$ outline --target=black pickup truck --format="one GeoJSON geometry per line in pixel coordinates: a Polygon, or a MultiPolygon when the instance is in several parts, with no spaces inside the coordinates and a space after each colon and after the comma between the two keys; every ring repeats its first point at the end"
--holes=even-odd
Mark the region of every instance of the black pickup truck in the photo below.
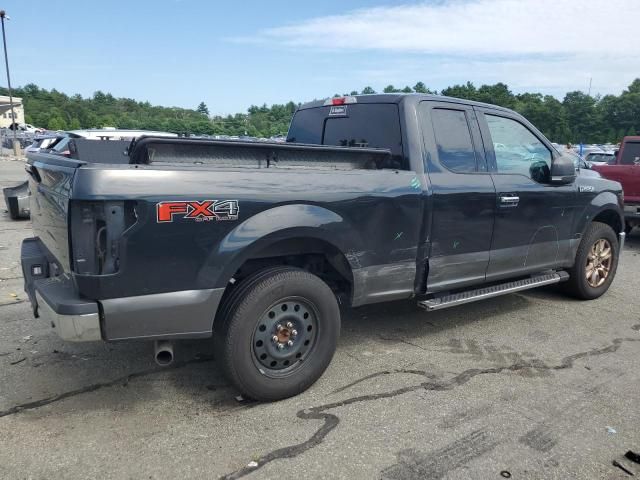
{"type": "Polygon", "coordinates": [[[334,353],[340,330],[340,308],[413,297],[427,312],[511,292],[562,282],[566,291],[582,299],[595,299],[608,289],[614,277],[624,239],[623,194],[618,182],[579,174],[572,159],[561,156],[538,130],[518,114],[504,108],[439,96],[390,94],[336,98],[302,105],[293,116],[286,144],[147,137],[132,142],[125,157],[114,158],[113,164],[85,162],[46,154],[33,154],[28,164],[34,237],[24,241],[21,254],[25,285],[36,315],[45,318],[64,340],[76,341],[145,339],[155,341],[156,361],[167,365],[173,359],[173,340],[214,337],[218,361],[240,392],[255,399],[274,400],[294,395],[308,388],[326,369],[334,353]]]}

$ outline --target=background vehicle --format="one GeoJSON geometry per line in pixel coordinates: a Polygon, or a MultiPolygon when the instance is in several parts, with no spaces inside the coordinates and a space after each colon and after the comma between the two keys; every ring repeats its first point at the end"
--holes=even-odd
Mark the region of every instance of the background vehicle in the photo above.
{"type": "Polygon", "coordinates": [[[586,161],[593,165],[598,165],[611,164],[615,163],[615,156],[616,158],[615,152],[611,151],[606,151],[604,152],[594,152],[588,153],[585,157],[586,161]]]}
{"type": "Polygon", "coordinates": [[[614,162],[607,164],[593,166],[603,177],[617,181],[621,183],[624,191],[624,212],[626,223],[626,229],[628,233],[633,227],[640,225],[640,136],[626,136],[622,141],[614,162]]]}
{"type": "Polygon", "coordinates": [[[47,149],[59,139],[63,137],[57,135],[49,135],[45,136],[41,136],[35,137],[31,145],[25,148],[25,154],[38,152],[38,151],[47,149]]]}
{"type": "Polygon", "coordinates": [[[303,105],[294,113],[286,143],[227,141],[151,137],[138,139],[130,149],[127,164],[94,164],[37,152],[29,160],[34,237],[22,243],[22,266],[34,312],[51,322],[60,337],[73,341],[146,339],[155,341],[156,360],[163,365],[173,360],[172,340],[214,337],[219,361],[234,384],[244,395],[266,401],[292,396],[308,388],[330,364],[340,330],[340,304],[347,307],[416,297],[419,306],[430,311],[539,286],[564,282],[568,291],[580,299],[593,299],[605,293],[614,277],[623,240],[622,191],[618,182],[576,174],[574,158],[560,155],[538,130],[517,113],[500,107],[437,96],[392,94],[337,98],[303,105]]]}
{"type": "MultiPolygon", "coordinates": [[[[123,153],[127,148],[131,140],[145,133],[150,133],[157,137],[177,137],[177,135],[166,132],[152,132],[129,130],[117,130],[87,130],[67,132],[63,134],[40,137],[36,138],[30,146],[25,149],[27,157],[34,153],[40,152],[58,155],[76,159],[88,159],[92,162],[103,163],[112,162],[121,163],[125,161],[123,153]]],[[[29,218],[30,214],[28,181],[16,186],[5,188],[3,192],[11,219],[29,218]]]]}
{"type": "Polygon", "coordinates": [[[75,130],[67,132],[71,138],[83,138],[99,140],[132,140],[141,136],[172,137],[178,137],[178,134],[173,133],[158,131],[138,130],[106,128],[102,129],[95,129],[75,130]]]}

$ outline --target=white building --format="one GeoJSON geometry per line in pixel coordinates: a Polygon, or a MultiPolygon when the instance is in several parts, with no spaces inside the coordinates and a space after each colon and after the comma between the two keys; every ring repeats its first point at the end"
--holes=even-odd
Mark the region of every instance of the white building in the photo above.
{"type": "Polygon", "coordinates": [[[25,122],[23,102],[22,104],[22,98],[13,97],[13,107],[15,118],[12,119],[9,97],[7,96],[0,96],[0,128],[8,128],[11,124],[16,123],[22,126],[25,122]]]}

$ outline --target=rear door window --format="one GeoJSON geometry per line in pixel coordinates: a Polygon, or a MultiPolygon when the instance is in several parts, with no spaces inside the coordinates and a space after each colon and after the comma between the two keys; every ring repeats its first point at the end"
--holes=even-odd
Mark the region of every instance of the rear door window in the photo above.
{"type": "Polygon", "coordinates": [[[339,115],[330,115],[331,106],[321,107],[299,110],[293,118],[287,138],[287,142],[362,148],[382,148],[391,150],[393,165],[387,165],[388,168],[402,168],[403,162],[403,150],[398,108],[397,104],[348,104],[339,115]]]}
{"type": "Polygon", "coordinates": [[[431,113],[434,132],[438,154],[438,158],[441,164],[451,171],[459,173],[465,173],[476,172],[477,166],[475,152],[470,131],[465,112],[461,110],[446,109],[434,108],[431,113]]]}

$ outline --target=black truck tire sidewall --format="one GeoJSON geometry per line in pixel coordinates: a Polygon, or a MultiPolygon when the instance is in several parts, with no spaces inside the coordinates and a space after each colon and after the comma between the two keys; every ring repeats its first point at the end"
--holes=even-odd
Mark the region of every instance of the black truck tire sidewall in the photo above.
{"type": "Polygon", "coordinates": [[[233,304],[228,307],[220,340],[225,371],[233,383],[244,395],[254,399],[270,401],[286,398],[302,392],[314,383],[327,368],[334,354],[340,330],[340,312],[335,296],[326,283],[316,276],[302,270],[291,268],[279,268],[269,272],[259,272],[250,279],[245,280],[249,284],[244,288],[240,288],[233,304]],[[316,308],[318,316],[318,330],[314,348],[305,360],[303,365],[288,376],[275,378],[264,375],[257,367],[253,357],[253,334],[262,314],[273,304],[282,299],[293,296],[305,298],[316,308]]]}
{"type": "Polygon", "coordinates": [[[598,222],[593,222],[588,228],[578,248],[574,265],[570,272],[571,276],[568,285],[571,293],[578,298],[588,300],[598,298],[607,291],[615,276],[617,269],[619,257],[619,245],[617,235],[609,225],[598,222]],[[605,282],[599,287],[593,287],[588,284],[585,274],[585,270],[588,256],[591,249],[595,242],[600,239],[607,239],[611,245],[613,256],[613,260],[609,274],[605,282]]]}

